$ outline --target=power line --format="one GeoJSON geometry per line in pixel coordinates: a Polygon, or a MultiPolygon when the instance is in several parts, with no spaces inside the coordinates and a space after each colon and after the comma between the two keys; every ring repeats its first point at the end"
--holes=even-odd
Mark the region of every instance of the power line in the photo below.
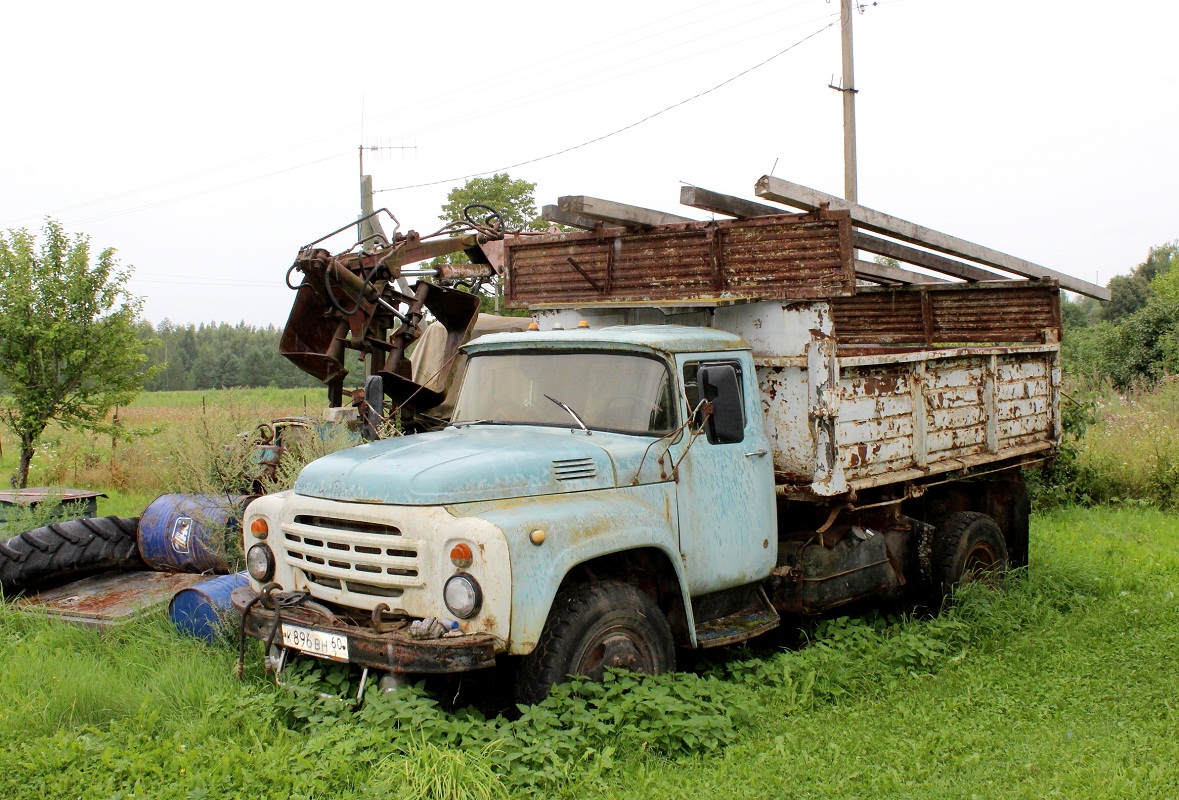
{"type": "Polygon", "coordinates": [[[498,168],[440,180],[379,190],[373,193],[396,191],[433,186],[465,180],[471,178],[505,171],[545,160],[577,150],[602,141],[634,128],[648,121],[711,93],[764,66],[783,55],[838,24],[837,20],[831,22],[759,63],[752,66],[712,87],[653,113],[621,128],[587,141],[541,156],[498,168]]]}
{"type": "MultiPolygon", "coordinates": [[[[90,200],[37,213],[11,218],[1,224],[9,225],[40,217],[55,215],[121,199],[230,169],[302,147],[315,144],[355,129],[355,124],[330,129],[300,140],[237,160],[136,188],[90,200]]],[[[559,59],[566,59],[572,53],[595,48],[622,37],[719,3],[722,0],[710,0],[692,7],[664,16],[628,30],[546,59],[526,65],[502,74],[500,78],[520,74],[523,79],[531,80],[538,66],[559,59]]],[[[370,121],[383,119],[391,115],[403,116],[436,107],[449,101],[446,94],[370,117],[370,121]]],[[[127,210],[87,218],[78,222],[96,221],[211,192],[218,191],[240,185],[239,181],[159,203],[149,203],[127,210]]],[[[698,24],[721,14],[716,14],[671,28],[599,52],[609,52],[660,36],[690,25],[698,24]]],[[[457,99],[485,92],[485,87],[450,93],[449,99],[457,99]]],[[[756,0],[738,8],[746,8],[766,2],[766,0],[756,0]]],[[[564,63],[569,64],[591,57],[592,54],[564,63]]],[[[260,177],[268,177],[286,170],[281,170],[260,177]]],[[[731,13],[733,9],[727,8],[723,13],[731,13]]]]}
{"type": "MultiPolygon", "coordinates": [[[[770,36],[837,15],[826,14],[816,18],[793,24],[707,49],[697,50],[687,55],[672,58],[619,74],[615,74],[592,82],[584,82],[594,76],[609,73],[623,66],[683,47],[699,40],[709,38],[710,34],[683,41],[665,48],[564,81],[559,82],[507,101],[500,101],[476,110],[403,133],[402,137],[415,136],[483,118],[492,113],[500,113],[558,97],[570,93],[582,92],[586,89],[687,60],[696,59],[713,52],[741,45],[754,40],[770,36]]],[[[712,32],[719,33],[765,18],[760,17],[712,32]]],[[[797,3],[783,11],[805,3],[797,3]]]]}
{"type": "Polygon", "coordinates": [[[130,208],[78,220],[70,220],[71,225],[78,225],[98,221],[174,203],[211,193],[238,186],[311,166],[345,156],[351,156],[350,152],[336,154],[308,162],[226,184],[168,199],[153,202],[130,208]]]}

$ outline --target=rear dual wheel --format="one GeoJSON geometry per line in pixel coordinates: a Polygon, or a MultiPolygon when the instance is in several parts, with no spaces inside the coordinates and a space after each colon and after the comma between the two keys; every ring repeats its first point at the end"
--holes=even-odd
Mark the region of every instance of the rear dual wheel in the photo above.
{"type": "Polygon", "coordinates": [[[932,565],[935,589],[940,598],[948,597],[959,586],[972,581],[983,581],[993,584],[999,583],[1009,569],[1009,555],[1002,533],[992,517],[976,512],[958,512],[949,516],[939,525],[933,541],[932,565]]]}

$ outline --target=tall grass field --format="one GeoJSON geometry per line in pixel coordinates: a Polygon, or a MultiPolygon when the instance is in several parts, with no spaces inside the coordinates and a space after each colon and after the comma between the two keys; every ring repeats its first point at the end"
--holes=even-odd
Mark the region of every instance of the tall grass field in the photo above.
{"type": "MultiPolygon", "coordinates": [[[[340,667],[301,668],[281,690],[261,674],[258,644],[248,641],[244,676],[235,679],[236,641],[210,645],[175,634],[161,613],[102,633],[0,609],[0,798],[454,798],[543,797],[910,798],[1162,798],[1179,796],[1179,519],[1164,490],[1168,458],[1179,453],[1175,424],[1179,387],[1171,384],[1131,397],[1097,393],[1088,426],[1074,443],[1065,491],[1044,485],[1033,522],[1031,564],[999,589],[972,583],[938,616],[875,612],[806,622],[746,647],[707,653],[672,675],[640,679],[622,672],[601,685],[567,685],[538,706],[499,715],[491,682],[474,677],[370,694],[359,708],[318,695],[355,693],[358,675],[340,667]]],[[[119,415],[134,436],[123,442],[54,430],[34,463],[34,483],[91,486],[115,495],[101,513],[131,514],[184,473],[184,454],[271,417],[317,409],[315,392],[295,390],[267,398],[246,393],[171,396],[146,395],[119,415]]],[[[10,438],[4,440],[0,476],[15,462],[10,438]]]]}
{"type": "MultiPolygon", "coordinates": [[[[262,389],[155,392],[142,393],[132,404],[112,411],[107,421],[116,421],[124,436],[119,437],[67,430],[52,423],[41,439],[31,466],[29,485],[80,488],[105,492],[110,498],[98,501],[100,515],[136,516],[159,494],[192,489],[195,476],[221,448],[265,422],[284,416],[320,416],[326,404],[326,393],[320,389],[262,389]]],[[[7,488],[18,464],[18,443],[9,430],[0,427],[0,487],[7,488]]]]}

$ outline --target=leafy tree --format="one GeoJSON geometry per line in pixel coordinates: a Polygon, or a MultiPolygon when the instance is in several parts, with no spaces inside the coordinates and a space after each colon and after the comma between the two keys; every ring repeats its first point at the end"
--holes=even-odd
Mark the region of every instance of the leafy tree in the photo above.
{"type": "MultiPolygon", "coordinates": [[[[440,216],[444,222],[463,219],[463,209],[469,204],[479,204],[490,206],[504,216],[506,230],[544,230],[548,224],[538,215],[534,198],[535,184],[521,179],[513,179],[506,173],[497,173],[489,177],[475,177],[450,190],[440,216]]],[[[485,216],[486,212],[480,215],[476,212],[476,219],[485,216]]]]}
{"type": "MultiPolygon", "coordinates": [[[[445,222],[462,220],[464,208],[471,204],[479,204],[491,207],[503,216],[506,230],[511,231],[525,230],[542,231],[548,227],[548,223],[539,216],[534,199],[535,184],[521,179],[513,179],[506,173],[497,173],[489,177],[477,177],[469,179],[462,185],[451,189],[438,217],[445,222]]],[[[481,297],[481,312],[506,313],[501,310],[502,282],[498,277],[493,279],[490,294],[485,291],[481,297]]],[[[467,263],[469,259],[461,252],[433,260],[430,265],[467,263]]],[[[472,212],[472,218],[481,222],[489,215],[485,210],[479,209],[472,212]]]]}
{"type": "Polygon", "coordinates": [[[1173,241],[1164,244],[1151,247],[1148,253],[1147,260],[1136,267],[1136,273],[1148,282],[1151,282],[1169,271],[1179,263],[1179,241],[1173,241]]]}
{"type": "Polygon", "coordinates": [[[1151,247],[1145,261],[1141,263],[1127,276],[1115,276],[1109,283],[1112,298],[1104,310],[1105,319],[1115,322],[1144,309],[1154,295],[1153,282],[1170,271],[1172,266],[1179,264],[1179,241],[1174,241],[1151,247]]]}
{"type": "Polygon", "coordinates": [[[144,343],[140,340],[136,322],[143,302],[125,289],[130,274],[117,263],[114,249],[104,249],[91,264],[89,238],[79,234],[68,236],[59,222],[47,219],[39,251],[34,236],[24,229],[10,230],[0,236],[0,372],[7,382],[9,394],[0,399],[0,420],[19,438],[20,458],[15,484],[24,489],[37,441],[52,420],[65,427],[114,432],[103,420],[113,406],[129,402],[142,387],[146,377],[144,343]]]}
{"type": "Polygon", "coordinates": [[[1150,297],[1150,290],[1149,283],[1141,275],[1133,274],[1128,276],[1118,275],[1111,279],[1108,285],[1111,293],[1111,298],[1105,309],[1105,319],[1116,322],[1137,312],[1145,307],[1150,297]]]}

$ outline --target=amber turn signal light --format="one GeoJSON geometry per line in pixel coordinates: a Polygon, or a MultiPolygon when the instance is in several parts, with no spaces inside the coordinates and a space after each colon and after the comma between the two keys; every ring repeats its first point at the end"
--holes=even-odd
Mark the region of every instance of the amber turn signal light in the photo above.
{"type": "Polygon", "coordinates": [[[257,538],[265,538],[268,533],[268,524],[264,518],[256,518],[251,524],[250,529],[251,533],[257,538]]]}
{"type": "Polygon", "coordinates": [[[473,554],[469,545],[461,542],[454,546],[450,552],[450,559],[455,566],[462,569],[469,568],[473,561],[473,554]]]}

